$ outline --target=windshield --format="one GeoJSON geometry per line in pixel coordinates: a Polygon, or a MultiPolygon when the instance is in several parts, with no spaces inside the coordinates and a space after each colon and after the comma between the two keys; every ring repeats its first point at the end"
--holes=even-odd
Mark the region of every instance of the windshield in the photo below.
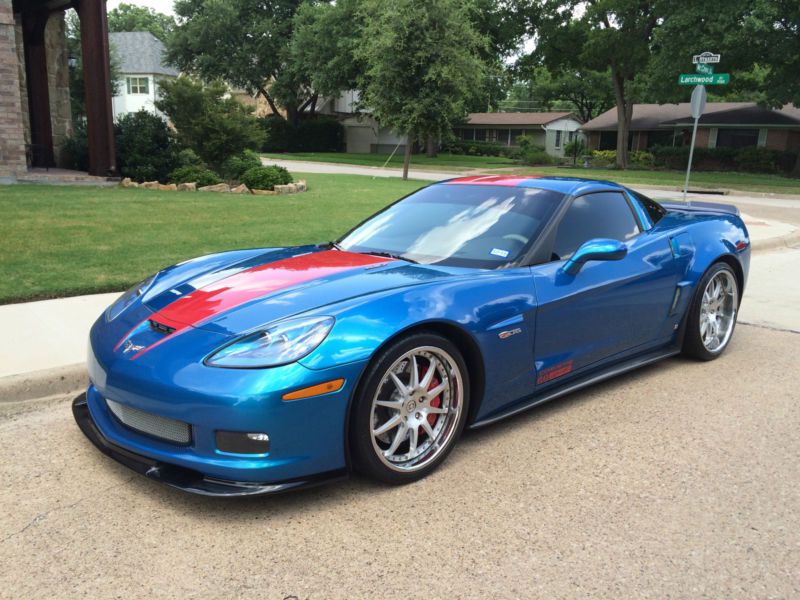
{"type": "Polygon", "coordinates": [[[361,224],[338,242],[341,248],[352,252],[389,254],[421,263],[482,268],[493,268],[516,260],[530,247],[562,198],[562,193],[532,188],[479,185],[440,184],[427,187],[394,204],[361,224]]]}

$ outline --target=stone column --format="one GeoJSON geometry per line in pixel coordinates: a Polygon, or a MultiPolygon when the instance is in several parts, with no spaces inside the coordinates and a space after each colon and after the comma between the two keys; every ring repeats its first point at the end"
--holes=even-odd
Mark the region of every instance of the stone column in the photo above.
{"type": "Polygon", "coordinates": [[[68,52],[66,41],[66,29],[64,12],[60,11],[51,14],[45,30],[45,41],[47,56],[47,65],[51,123],[55,161],[58,166],[63,166],[63,147],[66,141],[72,134],[72,122],[69,75],[68,52]]]}
{"type": "Polygon", "coordinates": [[[0,0],[0,181],[13,181],[27,171],[20,91],[15,29],[11,0],[0,0]]]}

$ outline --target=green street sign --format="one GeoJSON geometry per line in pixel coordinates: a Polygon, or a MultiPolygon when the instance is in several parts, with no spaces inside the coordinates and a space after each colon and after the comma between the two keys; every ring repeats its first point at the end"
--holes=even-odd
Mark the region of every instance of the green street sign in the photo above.
{"type": "Polygon", "coordinates": [[[709,63],[698,63],[694,66],[696,66],[696,71],[698,74],[709,75],[714,75],[714,66],[709,63]]]}
{"type": "Polygon", "coordinates": [[[726,73],[718,73],[709,75],[701,74],[680,74],[678,81],[679,85],[727,85],[730,81],[730,74],[726,73]]]}

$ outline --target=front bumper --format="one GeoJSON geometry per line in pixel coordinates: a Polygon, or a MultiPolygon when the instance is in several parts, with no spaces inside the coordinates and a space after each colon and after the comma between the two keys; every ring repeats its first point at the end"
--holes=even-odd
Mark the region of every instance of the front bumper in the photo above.
{"type": "Polygon", "coordinates": [[[85,393],[74,399],[72,406],[73,415],[82,432],[101,452],[134,471],[151,479],[186,492],[207,496],[224,497],[238,497],[271,494],[304,488],[347,477],[347,469],[342,469],[294,480],[267,483],[230,481],[208,477],[197,471],[179,466],[162,462],[127,450],[108,440],[101,432],[92,418],[85,393]]]}

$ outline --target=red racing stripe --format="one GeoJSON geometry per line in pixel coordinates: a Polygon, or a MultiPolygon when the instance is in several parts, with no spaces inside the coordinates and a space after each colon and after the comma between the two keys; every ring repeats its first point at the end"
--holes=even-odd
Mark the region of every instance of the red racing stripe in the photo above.
{"type": "Polygon", "coordinates": [[[178,299],[148,318],[173,328],[175,332],[135,354],[134,359],[191,326],[196,326],[227,311],[274,292],[356,268],[389,262],[393,259],[334,250],[305,254],[251,268],[211,283],[178,299]]]}

